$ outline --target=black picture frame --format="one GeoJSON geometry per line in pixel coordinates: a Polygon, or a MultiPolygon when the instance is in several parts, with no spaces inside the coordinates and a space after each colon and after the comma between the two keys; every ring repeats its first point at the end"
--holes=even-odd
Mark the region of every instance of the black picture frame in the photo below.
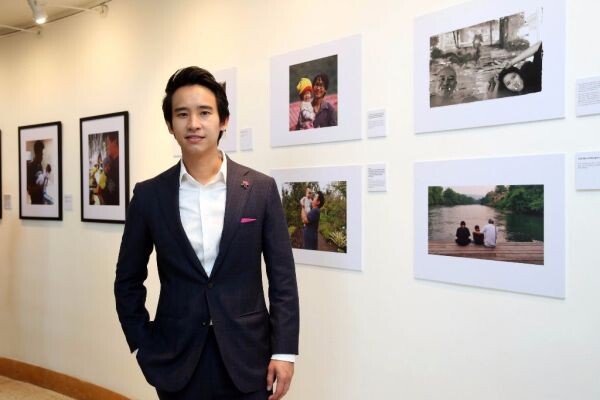
{"type": "Polygon", "coordinates": [[[19,182],[19,218],[37,220],[63,220],[62,206],[62,125],[60,121],[18,127],[19,182]],[[36,152],[40,152],[40,159],[36,161],[36,152]]]}
{"type": "Polygon", "coordinates": [[[126,111],[80,118],[80,158],[81,222],[118,223],[124,223],[129,202],[129,157],[128,153],[129,115],[126,111]]]}

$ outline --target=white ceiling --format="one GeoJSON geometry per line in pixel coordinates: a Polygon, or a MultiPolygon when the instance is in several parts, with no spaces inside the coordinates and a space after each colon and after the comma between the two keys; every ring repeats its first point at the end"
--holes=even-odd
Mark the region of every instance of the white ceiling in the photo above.
{"type": "MultiPolygon", "coordinates": [[[[37,26],[33,20],[32,11],[28,4],[27,0],[0,0],[0,25],[7,25],[25,29],[37,26]]],[[[48,15],[48,22],[55,21],[78,13],[79,11],[56,7],[59,5],[86,8],[90,8],[100,4],[109,2],[111,0],[37,0],[48,15]]],[[[15,32],[14,30],[0,27],[0,37],[15,32]]]]}

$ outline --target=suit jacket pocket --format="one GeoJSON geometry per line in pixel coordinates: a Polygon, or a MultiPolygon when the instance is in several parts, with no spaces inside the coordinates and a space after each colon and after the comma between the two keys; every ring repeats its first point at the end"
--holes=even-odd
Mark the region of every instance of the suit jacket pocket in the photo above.
{"type": "Polygon", "coordinates": [[[240,315],[236,318],[242,319],[243,318],[248,318],[260,316],[265,315],[265,314],[268,315],[268,313],[267,309],[263,309],[256,311],[251,311],[240,315]]]}

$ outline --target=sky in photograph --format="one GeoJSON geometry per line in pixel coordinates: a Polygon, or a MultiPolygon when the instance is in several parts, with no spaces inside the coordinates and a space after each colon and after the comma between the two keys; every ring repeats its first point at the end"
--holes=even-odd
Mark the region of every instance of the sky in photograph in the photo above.
{"type": "MultiPolygon", "coordinates": [[[[321,189],[322,190],[326,189],[330,184],[338,181],[316,181],[318,182],[321,189]]],[[[285,182],[282,188],[289,189],[290,185],[290,182],[285,182]]],[[[295,183],[297,182],[292,182],[295,183]]]]}
{"type": "MultiPolygon", "coordinates": [[[[450,186],[450,188],[459,193],[467,195],[475,195],[483,197],[489,192],[494,190],[496,186],[492,185],[493,186],[450,186]]],[[[446,187],[443,188],[446,189],[446,187]]]]}

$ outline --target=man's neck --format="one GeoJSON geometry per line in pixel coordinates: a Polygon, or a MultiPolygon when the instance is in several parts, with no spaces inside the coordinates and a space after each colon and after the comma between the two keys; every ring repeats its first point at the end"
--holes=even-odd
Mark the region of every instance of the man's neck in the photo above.
{"type": "Polygon", "coordinates": [[[197,181],[202,184],[206,184],[217,174],[221,167],[222,162],[224,161],[223,156],[220,150],[217,149],[209,154],[200,156],[188,156],[184,155],[182,156],[183,162],[188,173],[197,181]]]}

